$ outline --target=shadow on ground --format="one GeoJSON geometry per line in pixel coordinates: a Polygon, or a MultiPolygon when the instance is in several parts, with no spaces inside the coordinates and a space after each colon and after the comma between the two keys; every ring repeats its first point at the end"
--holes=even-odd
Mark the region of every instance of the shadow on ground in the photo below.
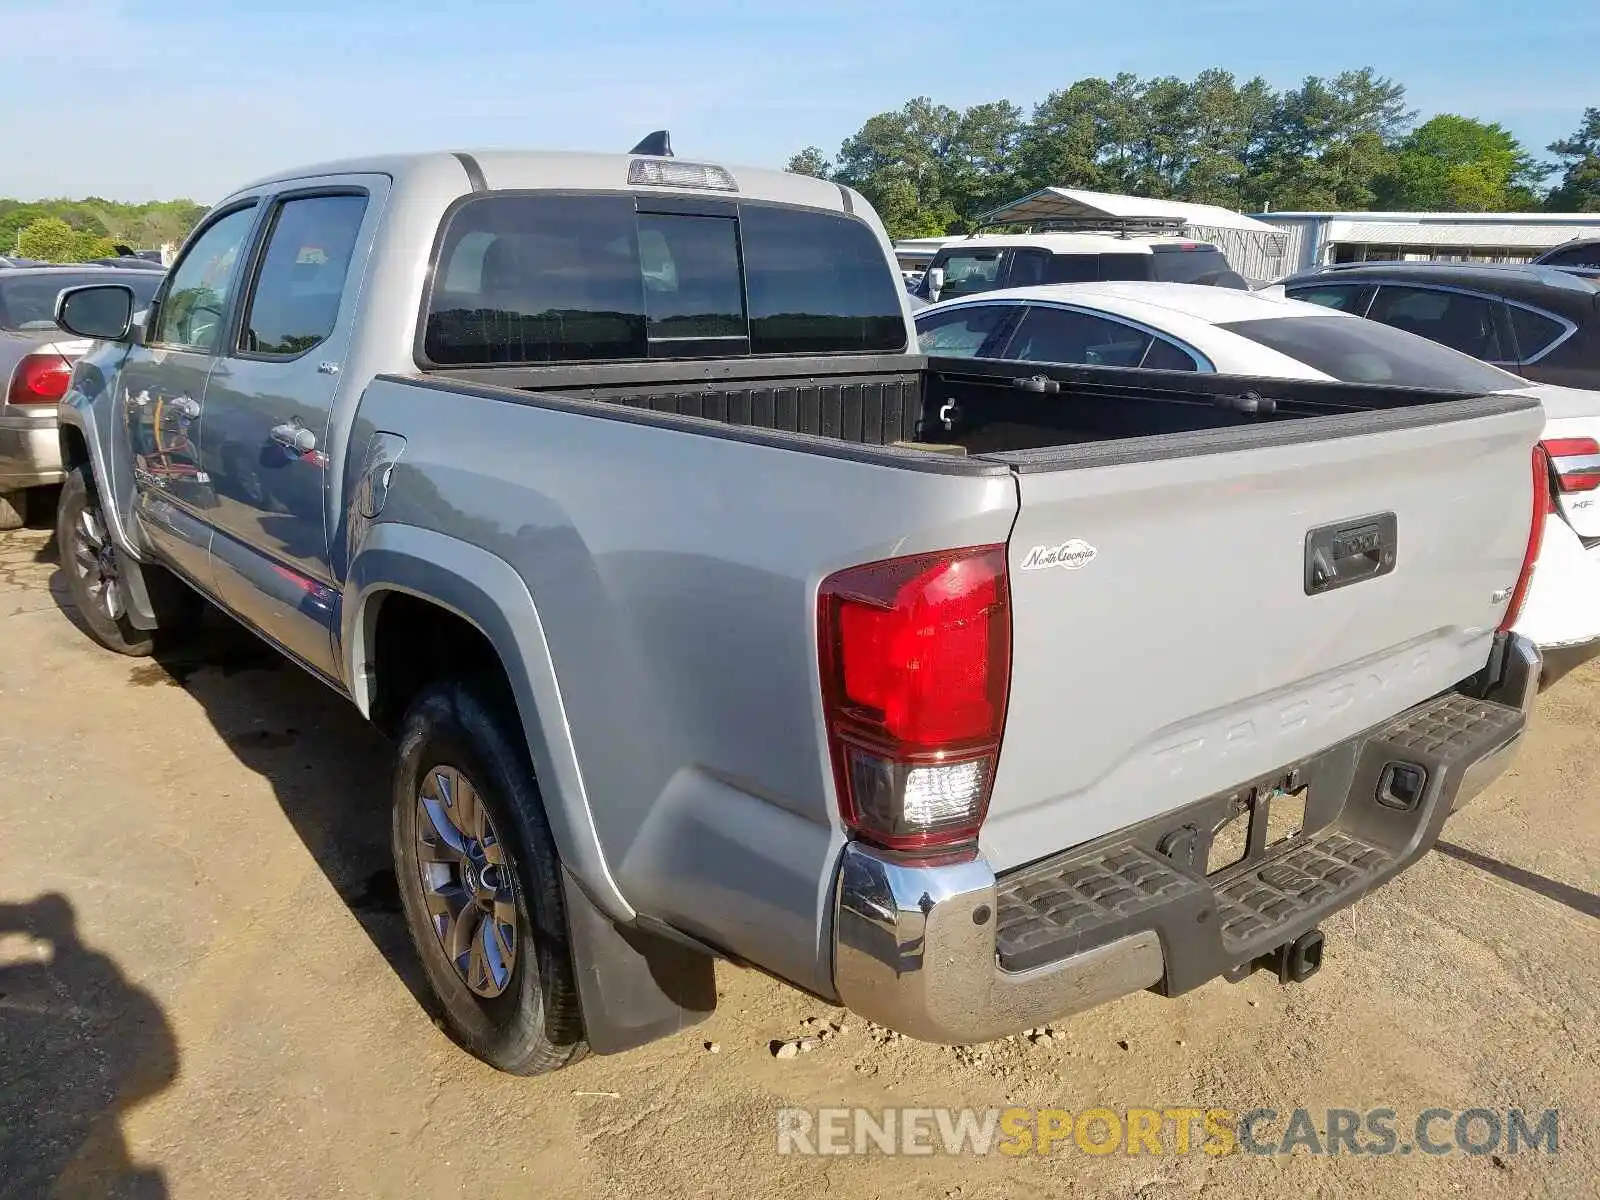
{"type": "MultiPolygon", "coordinates": [[[[129,660],[131,684],[147,687],[181,687],[195,699],[240,764],[268,781],[289,823],[367,935],[426,1013],[434,1015],[433,1003],[404,922],[389,849],[389,789],[393,747],[345,699],[297,667],[225,615],[207,605],[201,629],[179,649],[157,651],[151,659],[129,660]]],[[[83,628],[59,569],[51,576],[50,591],[74,625],[83,628]]]]}
{"type": "Polygon", "coordinates": [[[168,1195],[161,1170],[131,1163],[121,1127],[123,1114],[168,1087],[179,1075],[175,1034],[152,995],[128,981],[114,960],[85,944],[79,936],[75,911],[65,896],[47,893],[25,903],[0,903],[0,1197],[107,1196],[148,1200],[168,1195]]]}

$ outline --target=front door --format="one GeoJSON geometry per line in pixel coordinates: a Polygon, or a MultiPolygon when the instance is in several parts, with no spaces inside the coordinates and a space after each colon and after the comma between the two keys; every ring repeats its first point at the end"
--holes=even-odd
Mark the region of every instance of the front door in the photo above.
{"type": "Polygon", "coordinates": [[[332,653],[338,594],[329,561],[327,474],[330,417],[351,335],[353,306],[385,181],[361,176],[323,188],[304,188],[275,197],[265,218],[235,333],[211,373],[206,398],[206,439],[202,465],[214,488],[212,562],[223,602],[288,651],[324,674],[338,676],[332,653]]]}
{"type": "Polygon", "coordinates": [[[168,562],[209,592],[213,585],[209,564],[211,484],[201,462],[204,398],[240,272],[242,253],[258,214],[252,203],[215,216],[192,241],[175,265],[153,307],[146,332],[124,361],[118,380],[118,399],[132,452],[135,492],[135,513],[146,538],[168,562]]]}

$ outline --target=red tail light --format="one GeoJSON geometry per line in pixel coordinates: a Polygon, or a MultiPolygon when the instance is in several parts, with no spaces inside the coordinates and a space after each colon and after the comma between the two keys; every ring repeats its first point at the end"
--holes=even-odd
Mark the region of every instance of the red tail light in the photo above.
{"type": "Polygon", "coordinates": [[[8,403],[19,406],[40,405],[55,405],[66,393],[73,366],[57,352],[37,352],[26,355],[17,365],[13,373],[8,393],[8,403]]]}
{"type": "Polygon", "coordinates": [[[879,561],[833,574],[819,590],[819,642],[824,708],[843,821],[858,836],[891,849],[945,850],[974,840],[986,812],[1004,726],[1011,652],[1010,605],[1004,546],[986,546],[879,561]]]}
{"type": "Polygon", "coordinates": [[[1544,440],[1541,444],[1550,462],[1551,472],[1558,490],[1564,493],[1588,492],[1600,487],[1600,443],[1591,438],[1561,438],[1544,440]]]}
{"type": "Polygon", "coordinates": [[[1545,521],[1551,510],[1550,476],[1551,468],[1545,450],[1547,443],[1534,446],[1532,453],[1532,510],[1530,532],[1521,569],[1499,629],[1502,633],[1509,631],[1519,617],[1541,550],[1545,521]]]}

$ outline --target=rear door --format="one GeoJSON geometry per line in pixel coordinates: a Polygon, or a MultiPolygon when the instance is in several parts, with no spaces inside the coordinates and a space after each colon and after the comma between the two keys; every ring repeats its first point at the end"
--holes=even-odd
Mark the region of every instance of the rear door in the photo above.
{"type": "Polygon", "coordinates": [[[328,425],[353,327],[355,296],[387,182],[382,177],[360,176],[304,185],[269,199],[236,319],[212,373],[206,395],[205,469],[215,488],[213,559],[218,591],[224,603],[294,655],[325,674],[334,675],[332,640],[337,594],[329,561],[326,491],[328,425]]]}
{"type": "Polygon", "coordinates": [[[172,565],[208,590],[214,588],[209,559],[214,491],[201,462],[206,385],[234,310],[247,245],[259,216],[259,205],[252,199],[213,215],[190,240],[155,299],[144,338],[129,350],[118,377],[119,402],[131,451],[135,486],[135,514],[146,537],[172,565]]]}
{"type": "Polygon", "coordinates": [[[1009,544],[1014,654],[1006,729],[983,842],[997,868],[1015,866],[1293,765],[1461,681],[1482,667],[1527,546],[1533,498],[1530,454],[1544,418],[1531,399],[1498,397],[1431,405],[1431,423],[1411,409],[1239,426],[1211,438],[1233,449],[1172,455],[1159,437],[1016,456],[1021,507],[1009,544]],[[1338,560],[1334,586],[1314,579],[1308,545],[1357,546],[1338,560]]]}

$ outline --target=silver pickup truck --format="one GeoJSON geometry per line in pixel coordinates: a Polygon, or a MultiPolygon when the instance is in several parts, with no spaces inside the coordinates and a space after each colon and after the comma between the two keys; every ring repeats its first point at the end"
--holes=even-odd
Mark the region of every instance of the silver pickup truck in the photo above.
{"type": "Polygon", "coordinates": [[[814,178],[634,154],[448,153],[344,162],[285,172],[232,193],[195,230],[147,312],[121,286],[71,288],[56,307],[63,328],[101,343],[77,365],[62,411],[65,484],[58,533],[73,597],[99,642],[132,655],[181,640],[203,595],[262,636],[396,737],[392,844],[405,913],[448,1028],[466,1049],[507,1071],[536,1073],[677,1031],[712,1009],[716,957],[752,966],[911,1036],[960,1044],[1011,1033],[1142,988],[1173,994],[1265,964],[1289,981],[1318,968],[1323,920],[1423,855],[1451,809],[1496,777],[1521,734],[1540,662],[1508,629],[1526,582],[1543,485],[1539,407],[1530,400],[1333,384],[1030,365],[920,358],[884,229],[859,194],[814,178]]]}

